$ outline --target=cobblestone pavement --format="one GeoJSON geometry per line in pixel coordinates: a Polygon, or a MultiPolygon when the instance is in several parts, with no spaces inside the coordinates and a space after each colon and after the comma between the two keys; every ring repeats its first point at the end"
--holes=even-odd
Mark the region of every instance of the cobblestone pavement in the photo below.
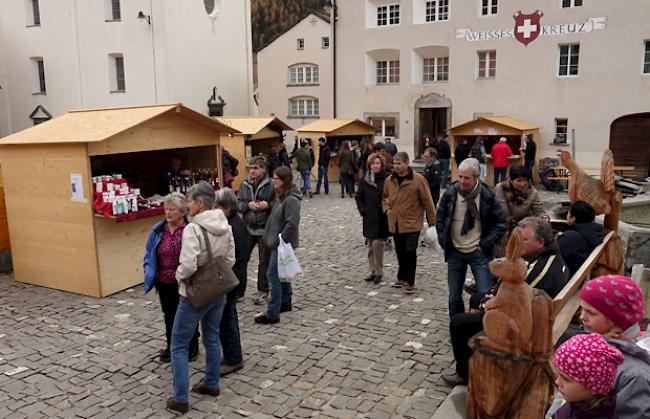
{"type": "MultiPolygon", "coordinates": [[[[303,201],[300,248],[296,251],[305,271],[305,279],[295,286],[293,312],[284,314],[279,325],[257,326],[252,318],[262,309],[251,302],[255,291],[256,257],[249,264],[249,286],[245,300],[238,305],[245,358],[244,370],[222,379],[219,398],[191,396],[192,409],[185,417],[262,418],[270,417],[371,418],[429,418],[448,393],[439,375],[450,368],[453,358],[448,338],[446,300],[446,270],[442,261],[433,256],[431,250],[420,246],[415,294],[408,296],[384,283],[379,286],[366,283],[367,262],[360,221],[352,198],[341,199],[336,193],[303,201]]],[[[18,283],[8,275],[0,279],[0,418],[78,417],[109,418],[175,417],[163,408],[165,399],[171,395],[171,366],[157,362],[158,351],[164,347],[164,321],[155,292],[142,296],[142,285],[101,300],[18,283]]],[[[393,249],[386,253],[385,279],[390,280],[396,275],[393,249]]],[[[202,378],[203,356],[191,365],[191,384],[202,378]]]]}

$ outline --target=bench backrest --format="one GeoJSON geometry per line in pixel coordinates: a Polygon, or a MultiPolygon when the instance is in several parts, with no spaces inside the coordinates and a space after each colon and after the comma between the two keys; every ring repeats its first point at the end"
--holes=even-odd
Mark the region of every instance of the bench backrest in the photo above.
{"type": "Polygon", "coordinates": [[[574,274],[569,281],[553,300],[553,342],[556,343],[570,323],[579,306],[578,291],[586,278],[587,278],[593,269],[608,243],[614,235],[614,231],[610,231],[604,238],[602,243],[595,248],[581,266],[574,274]]]}

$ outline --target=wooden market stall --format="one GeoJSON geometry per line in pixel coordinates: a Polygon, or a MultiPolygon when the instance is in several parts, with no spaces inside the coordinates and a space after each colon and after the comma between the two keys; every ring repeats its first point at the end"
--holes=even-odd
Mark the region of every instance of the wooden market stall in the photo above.
{"type": "Polygon", "coordinates": [[[261,155],[268,155],[269,146],[282,142],[283,138],[283,131],[289,131],[294,129],[276,117],[272,116],[260,116],[256,117],[242,116],[214,117],[220,122],[240,131],[240,133],[231,135],[227,134],[221,136],[221,145],[239,160],[238,173],[233,182],[233,187],[237,188],[240,184],[248,175],[248,161],[252,156],[261,155]]]}
{"type": "MultiPolygon", "coordinates": [[[[448,131],[452,137],[450,145],[452,153],[451,166],[452,179],[457,179],[457,165],[454,156],[454,151],[462,138],[466,138],[470,147],[474,144],[477,137],[481,136],[485,138],[484,142],[486,151],[488,155],[487,164],[487,176],[486,181],[489,185],[493,185],[493,169],[492,160],[490,153],[492,146],[498,142],[501,136],[508,139],[508,144],[512,150],[513,155],[509,160],[509,165],[516,164],[524,165],[524,157],[523,153],[525,136],[531,135],[534,142],[537,146],[537,155],[539,155],[539,127],[507,116],[483,116],[468,122],[453,127],[448,131]]],[[[533,174],[537,171],[533,169],[533,174]]]]}
{"type": "MultiPolygon", "coordinates": [[[[310,141],[317,159],[318,151],[318,141],[321,137],[325,138],[328,145],[332,151],[328,169],[328,176],[329,182],[338,182],[340,177],[339,170],[336,160],[337,154],[342,142],[356,140],[360,145],[364,142],[374,143],[375,127],[356,119],[320,119],[308,124],[297,130],[300,138],[310,141]]],[[[317,177],[317,166],[316,163],[312,169],[312,176],[317,177]]]]}
{"type": "Polygon", "coordinates": [[[142,264],[146,239],[151,226],[163,217],[161,213],[147,218],[145,210],[132,212],[134,219],[96,214],[93,199],[97,199],[91,179],[99,175],[121,172],[128,184],[142,190],[142,196],[150,196],[158,192],[159,178],[167,163],[174,158],[182,159],[184,168],[194,170],[203,167],[216,168],[219,162],[219,134],[237,131],[180,104],[73,111],[52,120],[1,139],[0,149],[15,278],[19,281],[96,297],[106,296],[141,283],[143,279],[142,264]]]}

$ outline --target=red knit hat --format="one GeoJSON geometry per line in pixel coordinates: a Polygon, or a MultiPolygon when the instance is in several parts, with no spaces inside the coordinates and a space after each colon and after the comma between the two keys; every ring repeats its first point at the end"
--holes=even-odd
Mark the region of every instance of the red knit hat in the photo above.
{"type": "Polygon", "coordinates": [[[643,318],[645,313],[643,296],[642,292],[636,283],[628,277],[616,275],[606,275],[590,280],[584,285],[579,294],[579,298],[591,305],[601,313],[624,331],[631,326],[638,322],[643,318]]]}
{"type": "Polygon", "coordinates": [[[555,351],[554,363],[563,373],[597,394],[605,395],[611,390],[615,382],[618,366],[624,362],[624,355],[616,348],[608,344],[604,337],[596,333],[576,335],[564,343],[555,351]]]}

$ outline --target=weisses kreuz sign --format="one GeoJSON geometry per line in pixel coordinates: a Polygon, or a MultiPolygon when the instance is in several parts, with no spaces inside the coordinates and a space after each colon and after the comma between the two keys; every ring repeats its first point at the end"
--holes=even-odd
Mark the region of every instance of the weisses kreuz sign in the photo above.
{"type": "Polygon", "coordinates": [[[562,24],[546,25],[542,25],[541,20],[543,13],[538,10],[530,14],[523,14],[519,11],[513,16],[515,23],[514,28],[504,29],[498,29],[482,31],[476,31],[466,28],[456,30],[456,38],[470,42],[507,39],[515,39],[526,46],[541,36],[567,35],[592,32],[593,30],[604,29],[607,27],[607,17],[589,18],[584,22],[562,24]]]}

